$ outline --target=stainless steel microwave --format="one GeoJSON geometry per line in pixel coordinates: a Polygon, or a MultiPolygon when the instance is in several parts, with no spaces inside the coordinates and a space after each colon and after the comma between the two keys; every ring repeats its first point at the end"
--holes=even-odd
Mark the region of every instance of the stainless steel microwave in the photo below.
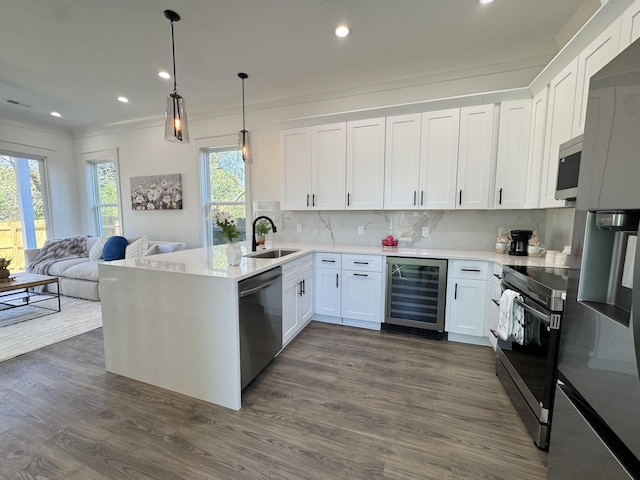
{"type": "Polygon", "coordinates": [[[555,198],[559,200],[575,200],[577,194],[580,163],[582,148],[583,136],[581,135],[560,145],[559,152],[558,172],[555,198]]]}

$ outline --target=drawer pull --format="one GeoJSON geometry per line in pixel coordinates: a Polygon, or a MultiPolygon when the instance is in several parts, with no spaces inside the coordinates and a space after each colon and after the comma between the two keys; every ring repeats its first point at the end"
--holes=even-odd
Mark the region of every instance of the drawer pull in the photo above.
{"type": "Polygon", "coordinates": [[[336,288],[339,288],[339,274],[336,274],[336,288]]]}
{"type": "Polygon", "coordinates": [[[498,301],[494,299],[492,299],[492,301],[495,305],[499,307],[500,305],[499,301],[498,301]]]}
{"type": "Polygon", "coordinates": [[[369,265],[369,262],[367,261],[355,261],[352,263],[356,264],[361,265],[369,265]]]}
{"type": "Polygon", "coordinates": [[[322,259],[321,262],[326,263],[333,263],[337,262],[335,260],[327,259],[322,259]]]}
{"type": "Polygon", "coordinates": [[[498,279],[502,279],[502,276],[498,274],[493,273],[495,274],[492,275],[498,279]]]}
{"type": "Polygon", "coordinates": [[[368,277],[368,274],[365,274],[355,273],[352,275],[357,276],[364,277],[368,277]]]}
{"type": "Polygon", "coordinates": [[[470,272],[479,273],[482,271],[479,269],[465,268],[461,268],[461,271],[466,272],[470,272]]]}

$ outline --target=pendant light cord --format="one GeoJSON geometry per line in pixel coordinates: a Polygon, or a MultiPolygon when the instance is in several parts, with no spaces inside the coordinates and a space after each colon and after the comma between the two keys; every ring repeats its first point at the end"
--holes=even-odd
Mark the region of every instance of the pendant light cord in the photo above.
{"type": "Polygon", "coordinates": [[[175,21],[171,20],[171,25],[172,47],[172,51],[173,69],[173,73],[174,85],[173,92],[177,94],[177,86],[176,71],[175,52],[174,31],[174,22],[175,21]]]}
{"type": "Polygon", "coordinates": [[[246,130],[245,125],[245,92],[244,88],[245,78],[242,78],[242,106],[243,126],[243,130],[246,130]]]}

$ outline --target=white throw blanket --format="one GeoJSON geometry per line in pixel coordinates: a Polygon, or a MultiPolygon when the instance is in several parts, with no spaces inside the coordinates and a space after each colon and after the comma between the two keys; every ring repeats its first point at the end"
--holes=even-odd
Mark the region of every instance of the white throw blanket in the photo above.
{"type": "Polygon", "coordinates": [[[60,239],[55,239],[47,240],[41,249],[27,268],[27,272],[36,274],[47,275],[51,266],[59,260],[73,258],[88,257],[88,252],[86,247],[87,235],[77,235],[77,236],[60,239]]]}
{"type": "Polygon", "coordinates": [[[500,308],[499,319],[497,328],[497,332],[501,339],[506,341],[511,340],[523,344],[524,340],[524,309],[514,301],[518,299],[522,301],[521,295],[515,291],[508,289],[502,293],[500,300],[500,308]]]}

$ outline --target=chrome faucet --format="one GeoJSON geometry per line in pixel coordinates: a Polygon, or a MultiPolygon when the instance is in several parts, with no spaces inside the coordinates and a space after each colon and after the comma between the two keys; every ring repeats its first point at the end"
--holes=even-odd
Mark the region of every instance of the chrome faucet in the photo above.
{"type": "Polygon", "coordinates": [[[265,219],[269,221],[271,225],[272,229],[272,232],[277,232],[277,229],[273,221],[273,220],[266,216],[260,216],[256,218],[255,218],[253,222],[252,229],[252,251],[256,251],[257,249],[256,232],[255,234],[256,227],[256,223],[261,219],[265,219]]]}

